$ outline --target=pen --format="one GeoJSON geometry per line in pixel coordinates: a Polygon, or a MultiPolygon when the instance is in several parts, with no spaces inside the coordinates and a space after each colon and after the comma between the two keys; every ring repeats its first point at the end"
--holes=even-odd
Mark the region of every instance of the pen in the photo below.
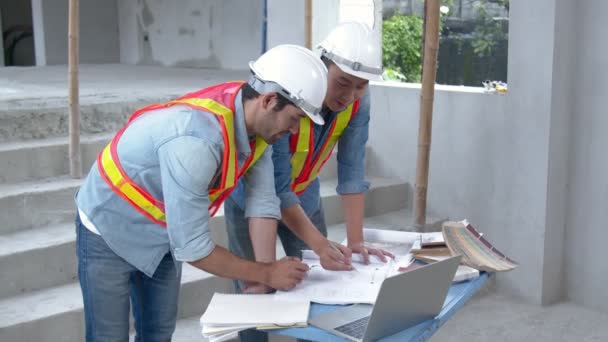
{"type": "MultiPolygon", "coordinates": [[[[342,256],[344,257],[344,255],[334,244],[330,242],[331,243],[329,243],[332,248],[342,256]]],[[[352,261],[350,265],[352,269],[353,270],[357,272],[360,272],[352,265],[352,261]]]]}

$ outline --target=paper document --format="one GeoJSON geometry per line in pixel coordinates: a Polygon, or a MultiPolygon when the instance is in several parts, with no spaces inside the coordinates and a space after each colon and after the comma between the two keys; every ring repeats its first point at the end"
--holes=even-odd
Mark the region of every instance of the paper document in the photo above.
{"type": "Polygon", "coordinates": [[[223,340],[243,330],[251,328],[281,328],[307,325],[310,302],[306,300],[281,299],[271,294],[258,294],[254,295],[238,294],[227,294],[215,293],[200,321],[203,335],[211,340],[223,340]]]}
{"type": "Polygon", "coordinates": [[[393,266],[393,262],[385,263],[375,263],[367,265],[361,264],[355,264],[356,271],[330,271],[323,269],[318,258],[314,259],[303,259],[302,261],[310,267],[307,277],[293,289],[289,291],[277,291],[275,295],[277,298],[309,300],[313,302],[324,304],[344,304],[361,303],[374,304],[382,281],[386,278],[389,268],[393,266]]]}
{"type": "Polygon", "coordinates": [[[202,316],[200,320],[202,324],[208,324],[218,326],[224,325],[228,326],[237,324],[246,325],[293,325],[307,322],[309,309],[309,302],[302,300],[284,300],[277,298],[271,294],[259,294],[255,295],[235,294],[227,294],[215,293],[205,312],[202,316]]]}
{"type": "Polygon", "coordinates": [[[322,268],[319,261],[319,257],[312,251],[303,251],[302,261],[308,264],[310,268],[307,278],[290,291],[277,291],[276,296],[280,298],[307,299],[313,302],[325,304],[350,304],[359,303],[374,304],[381,285],[385,278],[398,272],[399,267],[405,267],[412,262],[412,257],[409,251],[414,241],[419,238],[419,234],[409,232],[371,229],[364,228],[364,239],[367,247],[380,248],[388,251],[395,255],[395,260],[388,258],[389,262],[385,263],[375,256],[371,256],[369,265],[363,264],[361,255],[354,253],[352,257],[355,271],[329,271],[322,268]]]}

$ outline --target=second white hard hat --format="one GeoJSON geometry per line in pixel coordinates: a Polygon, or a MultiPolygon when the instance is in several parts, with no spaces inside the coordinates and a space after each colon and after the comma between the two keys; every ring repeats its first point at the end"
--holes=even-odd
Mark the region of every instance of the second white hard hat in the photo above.
{"type": "Polygon", "coordinates": [[[278,92],[300,108],[317,124],[324,125],[324,120],[320,114],[327,89],[327,69],[323,63],[312,51],[300,46],[286,44],[277,46],[267,51],[255,61],[248,63],[253,74],[248,83],[259,93],[278,92]]]}
{"type": "Polygon", "coordinates": [[[359,22],[345,22],[340,24],[329,33],[325,40],[320,43],[318,47],[321,48],[322,55],[330,59],[343,71],[354,76],[364,79],[371,80],[382,80],[383,67],[382,66],[382,55],[381,44],[379,35],[375,35],[371,28],[366,24],[359,22]]]}

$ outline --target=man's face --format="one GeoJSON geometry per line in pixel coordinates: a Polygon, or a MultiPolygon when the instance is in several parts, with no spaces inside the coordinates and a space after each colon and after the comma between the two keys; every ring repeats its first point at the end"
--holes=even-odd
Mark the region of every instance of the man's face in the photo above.
{"type": "Polygon", "coordinates": [[[368,87],[368,80],[362,79],[342,71],[339,67],[334,64],[330,64],[328,71],[328,88],[324,103],[332,112],[339,112],[344,110],[349,105],[362,96],[368,87]]]}
{"type": "Polygon", "coordinates": [[[300,120],[307,115],[299,108],[292,105],[287,105],[277,112],[275,107],[277,100],[276,94],[272,94],[268,99],[263,99],[263,112],[259,121],[258,134],[269,144],[273,144],[285,135],[289,133],[296,134],[299,128],[300,120]]]}

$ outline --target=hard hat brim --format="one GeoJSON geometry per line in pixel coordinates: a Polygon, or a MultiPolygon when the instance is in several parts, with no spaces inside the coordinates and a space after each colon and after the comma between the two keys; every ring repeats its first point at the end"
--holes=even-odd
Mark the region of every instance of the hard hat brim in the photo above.
{"type": "Polygon", "coordinates": [[[358,71],[356,71],[349,67],[340,63],[333,63],[336,65],[344,72],[348,74],[352,75],[356,77],[370,81],[383,81],[383,79],[382,74],[374,74],[366,72],[358,71]]]}
{"type": "Polygon", "coordinates": [[[325,123],[325,122],[322,116],[319,114],[312,113],[302,109],[306,114],[315,124],[320,125],[324,125],[325,123]]]}

